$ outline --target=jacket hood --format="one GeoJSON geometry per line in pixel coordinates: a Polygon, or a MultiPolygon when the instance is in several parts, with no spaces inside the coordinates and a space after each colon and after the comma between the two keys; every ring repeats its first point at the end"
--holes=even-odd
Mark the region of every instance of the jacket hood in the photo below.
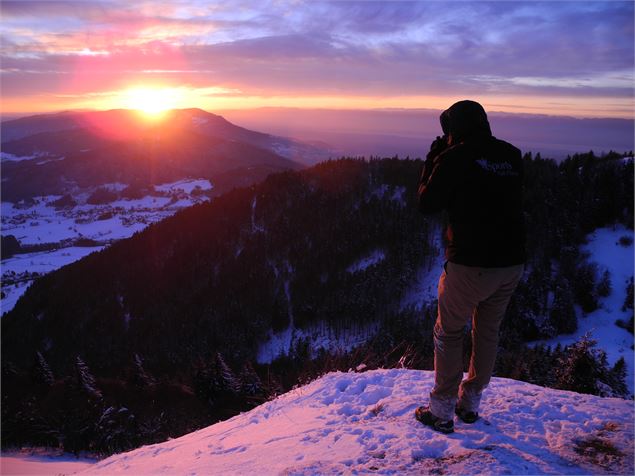
{"type": "Polygon", "coordinates": [[[486,112],[482,106],[477,102],[469,100],[463,100],[454,104],[447,110],[442,113],[440,119],[445,134],[448,129],[451,144],[457,144],[469,138],[488,137],[492,135],[486,112]]]}

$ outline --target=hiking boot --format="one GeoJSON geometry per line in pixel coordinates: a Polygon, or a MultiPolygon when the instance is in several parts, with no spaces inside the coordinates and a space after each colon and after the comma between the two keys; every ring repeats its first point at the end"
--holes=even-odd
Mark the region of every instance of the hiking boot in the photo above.
{"type": "Polygon", "coordinates": [[[469,411],[463,408],[457,406],[455,409],[455,413],[459,418],[459,419],[465,423],[471,424],[476,422],[479,418],[477,412],[469,411]]]}
{"type": "Polygon", "coordinates": [[[436,431],[446,434],[454,433],[454,422],[451,420],[443,420],[433,415],[429,409],[429,407],[418,407],[415,412],[415,417],[417,420],[425,425],[432,427],[436,431]]]}

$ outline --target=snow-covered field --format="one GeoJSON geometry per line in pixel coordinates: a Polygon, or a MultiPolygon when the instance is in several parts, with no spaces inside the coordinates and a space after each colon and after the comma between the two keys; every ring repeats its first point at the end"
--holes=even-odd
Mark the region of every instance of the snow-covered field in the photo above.
{"type": "Polygon", "coordinates": [[[610,272],[612,287],[611,293],[608,297],[600,299],[600,308],[593,312],[585,315],[578,308],[578,330],[570,335],[561,335],[549,340],[540,342],[554,347],[559,343],[564,346],[572,344],[585,334],[590,333],[591,337],[598,342],[597,347],[606,351],[609,364],[614,364],[620,357],[624,357],[627,365],[627,384],[632,394],[634,390],[635,369],[633,346],[634,340],[633,335],[626,330],[615,325],[617,319],[628,320],[630,316],[628,311],[622,311],[622,307],[626,298],[626,287],[628,280],[634,275],[634,251],[633,242],[627,246],[619,245],[619,239],[624,236],[635,238],[633,231],[620,226],[616,227],[598,229],[589,236],[583,250],[590,253],[590,261],[597,263],[600,274],[606,269],[610,272]]]}
{"type": "Polygon", "coordinates": [[[78,458],[73,455],[61,453],[53,450],[23,450],[4,452],[0,455],[0,472],[3,476],[24,475],[55,476],[69,475],[74,474],[95,464],[96,460],[83,457],[78,458]]]}
{"type": "MultiPolygon", "coordinates": [[[[74,197],[78,204],[71,208],[57,209],[51,204],[61,196],[48,196],[36,197],[32,203],[17,204],[6,202],[1,203],[2,236],[14,235],[22,246],[56,243],[58,250],[19,254],[1,261],[2,289],[4,296],[0,302],[1,313],[11,310],[35,277],[31,273],[46,273],[77,260],[92,252],[100,249],[114,241],[127,238],[151,224],[170,216],[181,209],[209,198],[200,192],[212,189],[212,184],[206,179],[188,179],[156,186],[157,194],[137,199],[121,199],[102,205],[94,205],[86,203],[87,194],[74,197]],[[78,247],[72,245],[79,239],[93,240],[100,246],[78,247]]],[[[124,184],[107,184],[106,188],[120,191],[124,184]]]]}
{"type": "Polygon", "coordinates": [[[435,432],[416,421],[413,414],[416,407],[425,403],[433,382],[433,372],[393,369],[354,373],[332,373],[236,417],[179,438],[110,457],[86,468],[81,474],[187,475],[234,474],[274,475],[359,474],[633,474],[633,406],[631,401],[598,397],[548,389],[513,380],[495,378],[484,396],[480,420],[471,426],[457,421],[455,434],[445,435],[435,432]]]}

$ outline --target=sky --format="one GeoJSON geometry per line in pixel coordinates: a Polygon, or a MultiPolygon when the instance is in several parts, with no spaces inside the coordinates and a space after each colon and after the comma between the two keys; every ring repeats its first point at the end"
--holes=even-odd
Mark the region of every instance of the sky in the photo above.
{"type": "Polygon", "coordinates": [[[445,108],[458,99],[478,99],[489,110],[523,113],[562,114],[577,117],[634,117],[634,3],[617,1],[487,2],[469,1],[421,2],[361,1],[276,1],[272,0],[176,1],[0,1],[0,59],[3,114],[52,111],[81,108],[106,109],[121,107],[200,107],[207,110],[278,107],[369,109],[376,108],[445,108]]]}

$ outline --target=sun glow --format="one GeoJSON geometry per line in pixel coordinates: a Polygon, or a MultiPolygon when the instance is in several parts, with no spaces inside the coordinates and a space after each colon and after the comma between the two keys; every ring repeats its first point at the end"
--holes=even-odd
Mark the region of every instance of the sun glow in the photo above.
{"type": "Polygon", "coordinates": [[[124,91],[122,100],[124,107],[137,110],[149,117],[158,117],[168,110],[180,107],[182,102],[182,92],[177,88],[162,88],[140,87],[124,91]]]}

